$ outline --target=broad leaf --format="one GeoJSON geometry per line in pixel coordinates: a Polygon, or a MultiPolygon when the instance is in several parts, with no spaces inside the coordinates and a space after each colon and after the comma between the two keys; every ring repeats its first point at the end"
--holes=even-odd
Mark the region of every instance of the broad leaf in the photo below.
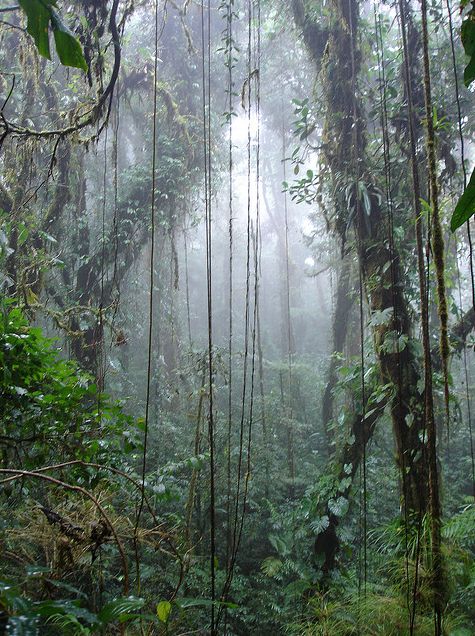
{"type": "Polygon", "coordinates": [[[7,628],[7,633],[11,636],[37,636],[39,633],[37,617],[24,616],[20,615],[21,616],[11,616],[8,621],[7,628]]]}
{"type": "Polygon", "coordinates": [[[467,87],[475,80],[475,55],[472,55],[472,56],[469,62],[464,71],[464,82],[467,87]]]}
{"type": "Polygon", "coordinates": [[[27,17],[27,31],[32,36],[37,47],[39,54],[48,59],[51,59],[49,40],[49,27],[51,26],[55,41],[56,50],[61,63],[66,66],[78,68],[87,71],[87,64],[82,51],[81,45],[74,35],[63,22],[57,12],[54,10],[55,2],[48,0],[19,0],[20,5],[27,17]]]}
{"type": "Polygon", "coordinates": [[[127,616],[143,607],[144,603],[144,599],[130,596],[132,597],[120,598],[106,604],[101,610],[98,615],[98,617],[103,624],[107,624],[113,621],[125,619],[127,616]]]}
{"type": "Polygon", "coordinates": [[[174,600],[177,606],[183,609],[194,607],[209,607],[213,605],[226,607],[232,609],[238,608],[238,605],[234,603],[230,602],[218,601],[219,600],[212,601],[211,599],[201,598],[180,598],[174,600]]]}
{"type": "Polygon", "coordinates": [[[51,9],[51,23],[53,30],[57,54],[60,60],[63,65],[78,68],[87,71],[87,64],[80,45],[78,41],[69,29],[62,21],[57,13],[51,9]]]}
{"type": "Polygon", "coordinates": [[[40,0],[19,0],[19,4],[26,14],[27,18],[27,31],[33,38],[40,54],[47,59],[51,59],[49,43],[49,37],[48,28],[50,20],[50,8],[47,2],[43,2],[40,0]]]}
{"type": "Polygon", "coordinates": [[[467,87],[475,80],[475,15],[471,10],[461,27],[461,38],[465,53],[470,59],[468,64],[465,69],[464,74],[464,82],[467,87]]]}
{"type": "Polygon", "coordinates": [[[472,173],[470,180],[465,190],[459,200],[452,216],[450,225],[452,232],[453,232],[464,224],[468,220],[472,217],[475,212],[475,169],[472,173]]]}
{"type": "Polygon", "coordinates": [[[172,608],[172,606],[170,602],[166,600],[161,600],[157,605],[156,609],[156,613],[158,618],[161,622],[166,624],[168,622],[169,618],[172,608]]]}
{"type": "Polygon", "coordinates": [[[283,565],[282,561],[274,557],[268,557],[262,562],[261,568],[264,574],[269,577],[273,577],[278,574],[281,569],[283,565]]]}

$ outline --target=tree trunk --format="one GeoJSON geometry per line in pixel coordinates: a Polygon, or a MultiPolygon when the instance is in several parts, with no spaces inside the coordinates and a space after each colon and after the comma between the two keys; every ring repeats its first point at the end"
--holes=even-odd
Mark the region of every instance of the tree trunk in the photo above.
{"type": "MultiPolygon", "coordinates": [[[[380,369],[382,383],[391,385],[393,392],[390,408],[396,445],[397,462],[400,468],[403,481],[405,505],[409,510],[426,512],[428,508],[428,476],[421,433],[424,429],[423,389],[421,385],[422,371],[419,355],[414,342],[409,310],[403,292],[403,280],[398,255],[388,247],[388,223],[381,206],[378,191],[368,170],[366,159],[366,127],[355,88],[360,62],[360,54],[356,47],[357,37],[358,9],[356,1],[333,0],[331,30],[317,32],[326,39],[324,58],[314,60],[319,70],[324,69],[322,84],[327,113],[324,129],[324,158],[331,171],[335,194],[336,217],[335,230],[344,243],[349,220],[353,221],[363,284],[371,314],[387,315],[387,320],[373,328],[374,346],[380,369]],[[366,197],[360,194],[364,189],[366,197]]],[[[316,31],[309,28],[310,19],[304,12],[302,21],[303,2],[294,0],[294,14],[302,29],[311,53],[316,49],[314,39],[316,31]]]]}
{"type": "MultiPolygon", "coordinates": [[[[350,293],[350,285],[351,263],[350,257],[343,260],[337,287],[337,293],[335,310],[333,318],[332,333],[332,353],[335,354],[342,353],[347,335],[351,308],[353,305],[353,299],[350,293]]],[[[333,440],[329,428],[330,423],[333,417],[333,410],[334,402],[333,393],[337,380],[337,370],[338,362],[336,356],[332,355],[327,372],[325,388],[322,399],[322,425],[326,447],[326,453],[329,457],[333,440]]]]}
{"type": "MultiPolygon", "coordinates": [[[[351,487],[363,459],[365,446],[371,438],[378,422],[383,415],[388,405],[387,399],[374,404],[368,409],[367,403],[364,410],[367,414],[364,420],[360,412],[355,414],[350,426],[349,442],[345,443],[334,460],[337,467],[337,481],[341,485],[335,495],[349,499],[351,487]]],[[[315,553],[323,555],[323,569],[325,573],[329,573],[335,565],[335,560],[339,547],[339,542],[337,536],[337,528],[340,519],[332,513],[327,506],[325,512],[329,520],[328,527],[318,535],[315,544],[315,553]]],[[[452,354],[460,354],[465,346],[468,335],[475,329],[475,311],[472,307],[463,315],[458,323],[452,328],[450,336],[452,354]]],[[[438,346],[432,351],[433,369],[440,372],[441,368],[438,346]]],[[[371,395],[373,387],[368,387],[367,396],[371,395]]]]}

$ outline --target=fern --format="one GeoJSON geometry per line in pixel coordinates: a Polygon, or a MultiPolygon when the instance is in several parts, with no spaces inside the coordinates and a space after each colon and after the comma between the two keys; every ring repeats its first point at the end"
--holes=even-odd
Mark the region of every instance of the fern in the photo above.
{"type": "Polygon", "coordinates": [[[475,504],[468,504],[463,508],[461,512],[453,517],[444,524],[442,532],[444,538],[461,547],[467,548],[472,547],[475,543],[475,504]]]}
{"type": "Polygon", "coordinates": [[[123,621],[135,617],[132,613],[137,611],[143,607],[144,603],[143,599],[134,597],[130,597],[117,599],[105,605],[98,614],[99,619],[103,625],[110,623],[117,620],[123,621]]]}
{"type": "Polygon", "coordinates": [[[71,614],[63,614],[59,613],[51,616],[47,619],[47,623],[53,624],[60,629],[62,634],[73,634],[79,636],[88,636],[91,634],[91,630],[87,627],[83,626],[75,616],[71,614]]]}

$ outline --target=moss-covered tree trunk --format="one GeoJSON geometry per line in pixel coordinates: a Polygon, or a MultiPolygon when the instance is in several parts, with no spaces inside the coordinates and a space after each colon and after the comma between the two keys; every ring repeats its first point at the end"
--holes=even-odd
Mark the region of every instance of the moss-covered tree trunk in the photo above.
{"type": "MultiPolygon", "coordinates": [[[[354,291],[350,285],[351,273],[351,258],[344,258],[338,280],[336,295],[336,302],[332,325],[332,350],[333,354],[338,354],[343,352],[344,347],[347,336],[351,310],[354,304],[353,293],[354,291]]],[[[337,372],[338,360],[336,355],[332,355],[326,374],[325,383],[325,387],[322,399],[322,427],[324,434],[325,452],[329,457],[334,441],[334,436],[330,430],[330,424],[334,416],[334,391],[338,377],[337,372]]]]}
{"type": "MultiPolygon", "coordinates": [[[[324,28],[313,22],[302,1],[294,0],[294,14],[318,71],[326,107],[323,146],[323,156],[332,176],[337,214],[335,229],[342,240],[346,240],[346,227],[352,222],[364,290],[371,314],[382,311],[388,317],[385,322],[373,327],[374,346],[382,382],[391,386],[390,410],[396,446],[397,461],[401,471],[406,508],[411,511],[424,512],[428,510],[428,478],[422,434],[424,421],[422,369],[419,350],[414,341],[413,327],[407,302],[403,290],[404,286],[398,255],[389,245],[389,233],[388,220],[366,158],[366,126],[356,88],[360,65],[360,54],[356,45],[358,38],[358,4],[353,0],[332,0],[329,21],[324,28]],[[316,56],[322,50],[321,58],[316,56]]],[[[374,426],[369,426],[359,438],[366,441],[374,426]]],[[[357,452],[352,462],[359,462],[361,457],[357,452]]]]}

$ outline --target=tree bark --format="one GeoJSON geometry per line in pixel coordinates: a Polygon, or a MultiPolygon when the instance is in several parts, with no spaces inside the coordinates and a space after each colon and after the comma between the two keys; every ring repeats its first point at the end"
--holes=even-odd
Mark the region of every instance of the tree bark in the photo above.
{"type": "Polygon", "coordinates": [[[326,41],[324,57],[316,59],[314,42],[308,42],[314,31],[309,35],[309,15],[300,13],[304,3],[294,0],[294,13],[318,70],[322,70],[322,87],[327,113],[324,126],[323,155],[332,175],[335,197],[336,219],[334,229],[344,243],[346,239],[347,228],[351,225],[354,231],[363,284],[371,314],[387,314],[387,321],[373,327],[374,347],[383,384],[391,384],[393,391],[390,407],[397,452],[397,460],[403,480],[405,504],[408,510],[425,512],[428,508],[428,476],[421,433],[424,429],[423,389],[421,385],[422,371],[419,352],[415,343],[409,309],[403,291],[403,279],[398,255],[388,247],[389,228],[380,201],[378,190],[370,173],[366,159],[366,126],[355,88],[360,66],[360,54],[357,48],[358,4],[353,0],[333,0],[331,7],[332,20],[329,30],[324,32],[326,41]],[[361,192],[364,188],[366,195],[363,200],[361,192]]]}
{"type": "Polygon", "coordinates": [[[329,457],[333,440],[329,428],[330,423],[333,417],[334,403],[334,398],[333,393],[337,380],[337,371],[338,361],[335,355],[343,351],[344,346],[347,335],[350,312],[353,305],[353,300],[350,290],[350,285],[351,263],[350,258],[343,259],[340,275],[338,281],[336,303],[332,327],[332,354],[327,372],[325,388],[322,399],[322,425],[326,447],[325,452],[329,457]]]}
{"type": "MultiPolygon", "coordinates": [[[[337,468],[337,480],[339,484],[344,484],[336,492],[334,496],[349,499],[351,487],[363,459],[363,452],[366,445],[371,439],[377,424],[383,415],[388,405],[387,399],[372,405],[368,412],[367,403],[364,410],[367,414],[364,420],[361,413],[356,413],[351,423],[349,441],[344,444],[335,460],[337,468]]],[[[340,519],[331,512],[327,504],[325,512],[329,520],[327,528],[317,536],[315,544],[315,553],[323,555],[323,570],[326,575],[333,569],[339,548],[339,541],[337,535],[337,529],[340,519]]],[[[475,310],[471,307],[461,318],[459,322],[451,329],[450,337],[452,354],[460,354],[465,346],[468,335],[475,329],[475,310]]],[[[432,351],[433,367],[436,371],[440,371],[439,347],[435,346],[432,351]]],[[[367,397],[371,395],[371,387],[368,387],[367,397]]]]}

